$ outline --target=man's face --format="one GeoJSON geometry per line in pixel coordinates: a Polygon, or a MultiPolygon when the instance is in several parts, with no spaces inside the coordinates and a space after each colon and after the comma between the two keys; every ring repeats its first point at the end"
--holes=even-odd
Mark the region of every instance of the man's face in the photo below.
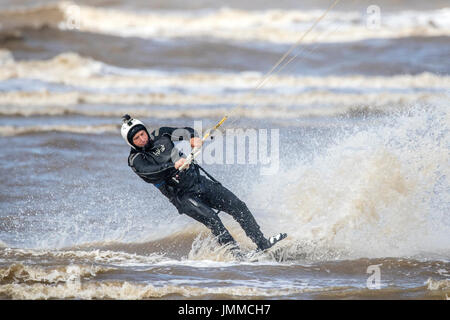
{"type": "Polygon", "coordinates": [[[144,130],[140,130],[134,135],[133,140],[133,144],[138,147],[144,147],[147,143],[149,139],[149,138],[146,131],[144,130]]]}

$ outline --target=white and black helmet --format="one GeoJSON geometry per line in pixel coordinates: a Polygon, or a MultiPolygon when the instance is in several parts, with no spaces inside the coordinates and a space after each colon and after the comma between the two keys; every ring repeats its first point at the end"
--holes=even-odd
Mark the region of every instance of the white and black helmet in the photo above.
{"type": "Polygon", "coordinates": [[[145,130],[148,134],[147,130],[145,126],[141,121],[137,119],[133,119],[127,114],[125,114],[122,118],[121,134],[124,139],[127,143],[129,145],[133,148],[137,148],[133,144],[132,140],[134,135],[141,130],[145,130]]]}

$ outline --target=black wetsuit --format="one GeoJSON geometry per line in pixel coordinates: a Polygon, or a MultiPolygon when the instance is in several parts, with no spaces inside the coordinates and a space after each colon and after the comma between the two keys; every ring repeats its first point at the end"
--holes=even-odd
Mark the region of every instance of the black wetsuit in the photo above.
{"type": "Polygon", "coordinates": [[[180,214],[184,213],[207,226],[217,238],[220,244],[236,243],[219,218],[218,213],[211,208],[229,213],[241,226],[249,238],[257,245],[258,249],[264,250],[271,245],[261,232],[258,224],[244,202],[217,181],[208,179],[200,173],[198,164],[191,163],[189,168],[180,172],[173,166],[183,155],[174,145],[173,141],[188,140],[196,135],[192,128],[178,128],[162,127],[149,134],[150,140],[144,148],[131,149],[128,161],[129,165],[137,175],[147,182],[155,185],[175,206],[180,214]]]}

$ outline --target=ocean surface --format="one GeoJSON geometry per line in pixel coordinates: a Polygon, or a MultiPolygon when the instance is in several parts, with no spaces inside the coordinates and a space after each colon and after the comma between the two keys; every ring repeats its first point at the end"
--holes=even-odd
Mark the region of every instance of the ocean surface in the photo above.
{"type": "MultiPolygon", "coordinates": [[[[341,1],[311,29],[333,1],[220,1],[198,0],[132,1],[118,0],[48,1],[0,0],[0,299],[450,299],[450,9],[448,1],[377,1],[341,1]],[[127,165],[129,148],[120,135],[121,116],[126,113],[142,120],[151,130],[160,126],[194,126],[200,122],[204,130],[229,115],[215,140],[205,142],[202,166],[249,206],[266,237],[284,231],[289,236],[266,253],[253,253],[255,247],[232,217],[222,212],[220,216],[247,256],[237,260],[226,247],[219,247],[206,228],[185,215],[181,215],[156,188],[137,177],[127,165]],[[267,141],[277,169],[270,174],[261,174],[267,165],[248,142],[242,161],[225,142],[235,139],[226,133],[234,128],[242,139],[249,133],[269,133],[267,141]],[[258,90],[254,90],[274,64],[300,39],[286,61],[258,90]],[[223,149],[207,147],[222,141],[223,149]]],[[[266,142],[258,135],[258,149],[266,142]]]]}

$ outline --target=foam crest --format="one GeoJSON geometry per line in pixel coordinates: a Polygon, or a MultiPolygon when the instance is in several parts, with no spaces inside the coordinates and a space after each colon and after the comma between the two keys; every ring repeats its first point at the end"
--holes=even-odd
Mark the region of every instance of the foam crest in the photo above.
{"type": "MultiPolygon", "coordinates": [[[[277,43],[293,43],[323,14],[323,10],[278,10],[246,11],[237,9],[225,8],[210,10],[184,11],[148,11],[139,13],[77,5],[71,2],[61,2],[53,4],[11,9],[0,12],[3,30],[17,29],[26,27],[39,28],[46,26],[67,30],[76,28],[81,31],[127,37],[160,38],[207,37],[237,41],[263,41],[277,43]]],[[[324,33],[323,28],[334,31],[321,38],[321,41],[333,42],[340,41],[353,41],[368,38],[387,38],[418,35],[424,36],[449,35],[450,9],[445,8],[440,10],[422,11],[403,11],[399,13],[383,12],[383,21],[378,29],[367,28],[366,12],[333,11],[328,14],[324,22],[315,29],[303,42],[311,42],[324,33]]]]}
{"type": "Polygon", "coordinates": [[[30,259],[35,260],[42,259],[46,259],[54,261],[70,261],[74,260],[78,261],[82,261],[86,263],[105,263],[118,265],[127,264],[150,264],[159,262],[164,260],[164,256],[156,253],[151,253],[148,255],[141,255],[134,253],[129,253],[121,251],[106,250],[102,249],[82,250],[58,250],[54,249],[50,250],[42,249],[30,249],[6,248],[0,251],[0,257],[8,260],[19,260],[30,259]]]}
{"type": "MultiPolygon", "coordinates": [[[[203,91],[210,91],[220,93],[226,89],[243,89],[248,90],[254,88],[263,77],[262,73],[256,72],[223,73],[215,72],[166,72],[148,69],[131,69],[115,67],[72,52],[63,53],[47,60],[15,61],[9,50],[0,49],[0,79],[4,80],[13,79],[32,79],[84,88],[91,88],[102,89],[106,88],[117,89],[123,88],[127,89],[151,87],[161,90],[173,87],[181,87],[192,90],[199,87],[203,91]]],[[[263,88],[291,91],[298,87],[309,88],[359,89],[361,91],[379,90],[392,88],[397,90],[404,89],[410,91],[414,89],[450,90],[450,77],[425,72],[417,75],[367,76],[352,75],[348,76],[326,76],[322,77],[312,76],[273,75],[263,88]]]]}
{"type": "MultiPolygon", "coordinates": [[[[5,49],[2,54],[4,63],[0,71],[0,78],[4,80],[0,89],[0,114],[5,116],[64,115],[79,115],[105,117],[119,117],[124,113],[132,113],[140,117],[170,118],[189,117],[217,118],[226,113],[239,117],[258,118],[277,118],[290,119],[299,117],[318,116],[326,117],[344,114],[378,114],[409,107],[417,103],[430,103],[437,99],[447,99],[450,91],[450,77],[426,73],[414,75],[378,76],[332,76],[320,77],[283,75],[273,76],[261,91],[251,94],[251,89],[261,80],[262,74],[255,72],[226,73],[214,72],[167,72],[118,68],[72,53],[65,53],[48,60],[15,61],[5,49]]],[[[12,128],[3,128],[2,132],[11,132],[12,128]]]]}
{"type": "Polygon", "coordinates": [[[72,282],[50,286],[38,283],[30,285],[18,284],[12,284],[0,285],[0,296],[6,296],[13,299],[50,299],[54,298],[63,299],[73,298],[82,299],[122,299],[131,300],[142,299],[163,298],[167,296],[178,296],[186,298],[209,296],[266,297],[285,296],[305,291],[307,289],[293,288],[288,288],[272,289],[242,286],[220,287],[200,287],[181,285],[169,285],[159,286],[139,284],[129,282],[109,281],[96,282],[91,281],[86,283],[72,282]]]}
{"type": "Polygon", "coordinates": [[[0,284],[11,283],[24,283],[35,282],[51,284],[56,284],[61,282],[78,281],[84,278],[89,278],[94,277],[98,274],[108,272],[114,270],[113,268],[108,268],[96,266],[74,265],[46,268],[18,263],[15,263],[5,268],[0,268],[0,284]]]}
{"type": "Polygon", "coordinates": [[[31,134],[31,135],[35,134],[51,132],[68,132],[80,134],[93,134],[116,133],[119,129],[119,125],[42,125],[40,126],[28,126],[24,127],[12,126],[0,126],[0,136],[14,136],[31,134]]]}
{"type": "Polygon", "coordinates": [[[448,99],[448,94],[420,92],[416,93],[392,93],[388,92],[372,93],[336,93],[331,91],[317,90],[317,91],[294,94],[264,94],[252,96],[246,93],[216,95],[208,94],[166,94],[162,93],[136,94],[97,94],[82,92],[28,92],[18,91],[0,92],[0,115],[11,116],[54,115],[77,114],[90,116],[109,117],[120,117],[125,109],[139,117],[171,118],[190,117],[196,118],[211,117],[218,117],[226,113],[236,117],[245,117],[258,119],[269,118],[289,119],[297,117],[317,116],[334,116],[348,113],[359,114],[367,113],[380,114],[405,109],[417,102],[429,104],[438,99],[443,100],[448,99]],[[231,106],[236,106],[230,108],[222,107],[224,101],[231,106]],[[153,110],[141,106],[151,106],[157,107],[153,110]],[[178,109],[171,108],[161,109],[157,108],[177,106],[178,109]]]}

